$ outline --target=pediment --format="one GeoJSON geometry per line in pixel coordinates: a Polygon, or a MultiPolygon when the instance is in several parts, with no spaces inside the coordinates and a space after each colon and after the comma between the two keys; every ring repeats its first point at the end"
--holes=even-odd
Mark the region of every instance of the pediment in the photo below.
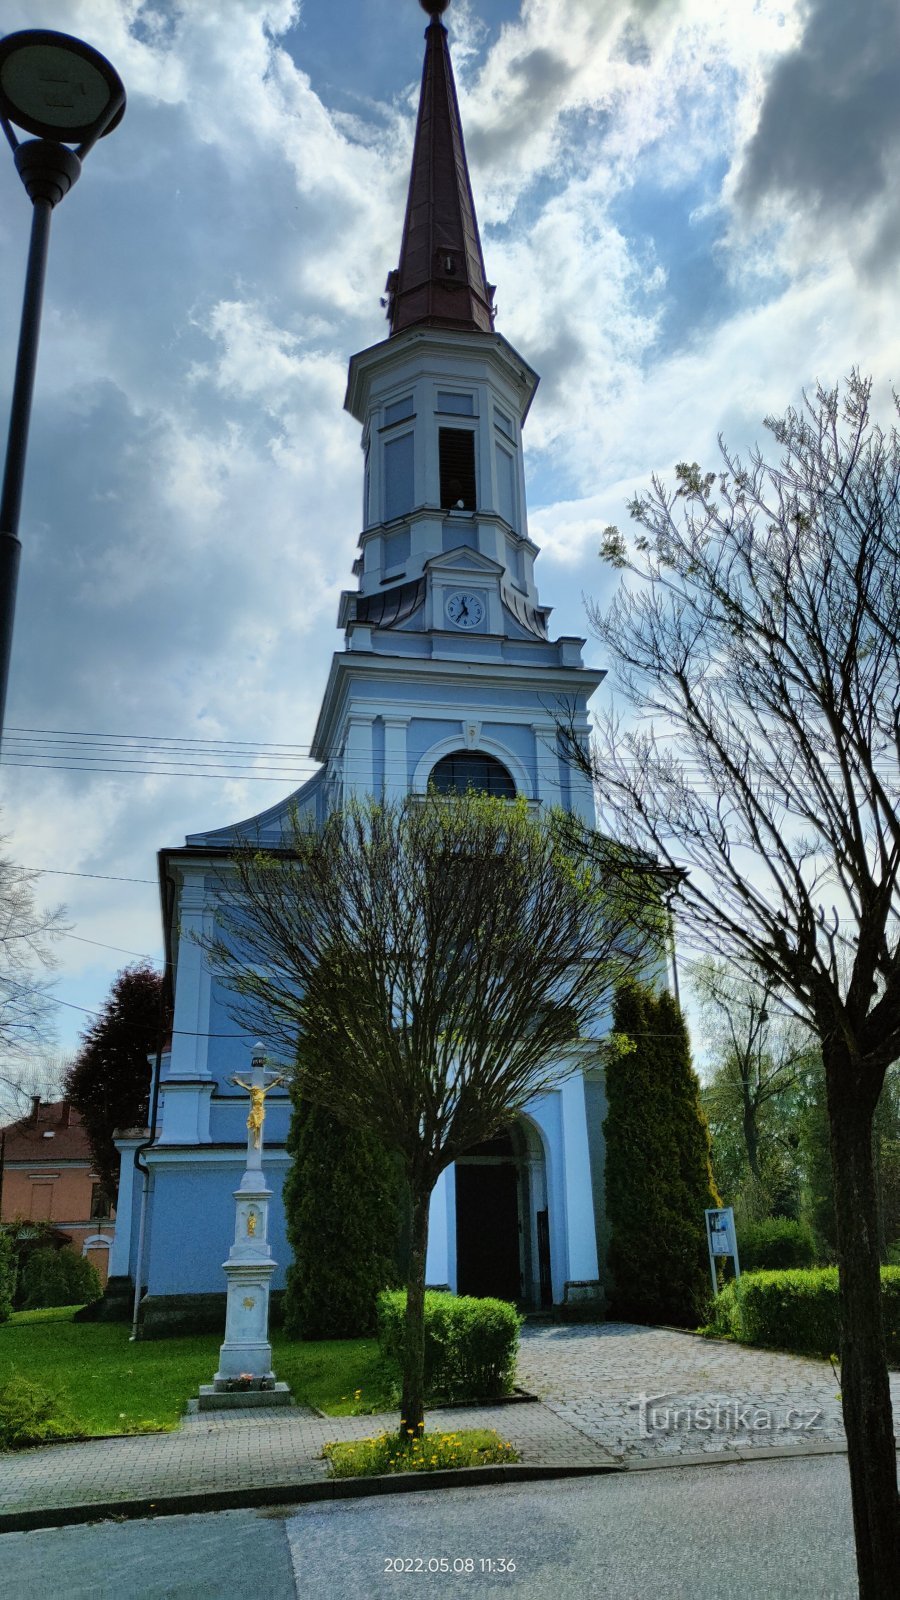
{"type": "Polygon", "coordinates": [[[432,557],[425,563],[427,570],[456,572],[475,571],[485,575],[495,575],[502,574],[504,568],[496,561],[467,546],[460,546],[432,557]]]}

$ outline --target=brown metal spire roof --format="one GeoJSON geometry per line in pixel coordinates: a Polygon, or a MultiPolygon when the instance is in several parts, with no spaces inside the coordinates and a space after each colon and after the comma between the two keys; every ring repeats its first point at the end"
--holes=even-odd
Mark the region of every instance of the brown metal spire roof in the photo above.
{"type": "Polygon", "coordinates": [[[464,146],[461,123],[446,31],[439,17],[449,0],[420,0],[432,17],[425,35],[426,50],[408,198],[399,267],[388,276],[387,311],[392,336],[416,324],[490,333],[493,329],[493,286],[487,283],[464,146]]]}

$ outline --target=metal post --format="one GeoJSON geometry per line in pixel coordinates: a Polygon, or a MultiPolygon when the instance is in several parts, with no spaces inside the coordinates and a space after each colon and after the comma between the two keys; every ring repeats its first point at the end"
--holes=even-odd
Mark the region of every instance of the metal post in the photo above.
{"type": "Polygon", "coordinates": [[[0,499],[0,735],[3,729],[21,548],[18,533],[31,409],[35,377],[51,220],[53,205],[48,198],[36,198],[33,203],[32,224],[2,492],[0,499]]]}

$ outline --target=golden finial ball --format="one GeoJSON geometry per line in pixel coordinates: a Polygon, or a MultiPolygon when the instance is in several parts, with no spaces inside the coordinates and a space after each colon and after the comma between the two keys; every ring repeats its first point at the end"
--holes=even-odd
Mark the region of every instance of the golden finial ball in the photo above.
{"type": "Polygon", "coordinates": [[[430,15],[435,16],[441,15],[448,7],[450,0],[419,0],[423,10],[430,15]]]}

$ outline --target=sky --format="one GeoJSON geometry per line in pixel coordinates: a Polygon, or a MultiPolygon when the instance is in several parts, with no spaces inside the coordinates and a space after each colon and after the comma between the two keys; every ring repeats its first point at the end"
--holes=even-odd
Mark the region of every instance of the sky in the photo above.
{"type": "MultiPolygon", "coordinates": [[[[55,217],[22,521],[23,553],[0,785],[0,823],[15,861],[40,870],[39,901],[67,904],[69,934],[58,942],[56,1050],[70,1052],[122,966],[137,956],[162,957],[155,852],[273,804],[315,770],[306,754],[334,649],[339,591],[349,586],[360,522],[362,469],[358,427],[342,409],[348,357],[387,335],[379,296],[398,257],[426,18],[411,0],[3,0],[4,29],[41,26],[79,34],[114,61],[130,97],[123,124],[95,149],[55,217]]],[[[856,365],[875,378],[875,412],[889,420],[892,381],[900,379],[897,284],[900,249],[900,9],[890,0],[453,0],[447,14],[476,204],[501,331],[543,379],[525,431],[530,533],[542,550],[536,573],[554,633],[586,635],[584,596],[604,601],[615,579],[597,558],[603,527],[627,522],[628,497],[684,458],[715,466],[718,434],[744,450],[818,379],[831,386],[856,365]]],[[[7,153],[0,153],[0,426],[8,408],[31,209],[7,153]]],[[[607,666],[595,640],[585,658],[607,666]]]]}

